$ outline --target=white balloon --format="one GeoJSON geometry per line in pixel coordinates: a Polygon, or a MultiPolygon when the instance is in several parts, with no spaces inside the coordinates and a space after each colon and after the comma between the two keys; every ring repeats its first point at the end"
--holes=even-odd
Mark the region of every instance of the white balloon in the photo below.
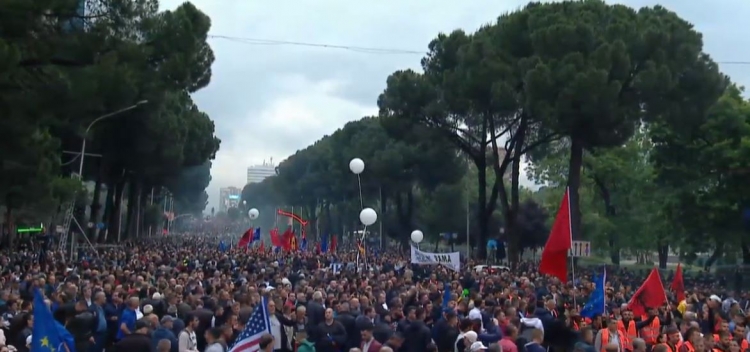
{"type": "Polygon", "coordinates": [[[411,234],[410,237],[413,242],[418,244],[422,242],[424,238],[424,235],[422,231],[418,230],[414,230],[411,234]]]}
{"type": "Polygon", "coordinates": [[[248,215],[251,220],[254,220],[258,218],[259,214],[259,213],[258,209],[254,208],[253,208],[248,211],[248,215]]]}
{"type": "Polygon", "coordinates": [[[364,171],[365,167],[364,161],[359,158],[355,158],[350,161],[349,166],[350,169],[352,173],[356,174],[360,174],[364,171]]]}
{"type": "Polygon", "coordinates": [[[364,208],[360,213],[359,217],[361,222],[366,226],[369,226],[373,224],[377,221],[377,213],[371,208],[364,208]]]}

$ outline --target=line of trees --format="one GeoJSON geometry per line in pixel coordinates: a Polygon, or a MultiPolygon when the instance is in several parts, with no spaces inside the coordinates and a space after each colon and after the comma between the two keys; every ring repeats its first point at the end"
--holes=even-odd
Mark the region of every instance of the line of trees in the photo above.
{"type": "Polygon", "coordinates": [[[750,224],[750,183],[745,182],[750,171],[750,104],[704,51],[701,34],[676,14],[660,6],[638,9],[596,1],[533,4],[499,17],[496,22],[470,34],[461,30],[439,35],[429,44],[429,51],[422,61],[422,72],[403,70],[388,76],[386,90],[378,97],[379,115],[353,122],[280,163],[277,176],[245,187],[242,198],[251,206],[271,208],[282,205],[300,207],[317,228],[334,233],[355,227],[359,205],[357,183],[345,165],[355,156],[365,160],[367,167],[362,179],[365,206],[378,208],[389,236],[404,242],[415,227],[432,236],[440,232],[459,232],[465,238],[465,202],[469,200],[472,240],[483,253],[486,240],[499,237],[507,242],[510,260],[518,261],[522,249],[541,245],[565,187],[570,188],[574,239],[594,241],[595,248],[610,252],[613,263],[619,263],[621,250],[659,252],[659,264],[665,267],[670,245],[688,259],[708,250],[713,252],[710,263],[736,248],[742,248],[744,262],[750,263],[750,245],[747,234],[750,224]],[[528,162],[527,174],[544,187],[534,192],[521,186],[522,162],[528,162]]]}
{"type": "MultiPolygon", "coordinates": [[[[60,221],[60,206],[78,196],[77,217],[81,224],[105,222],[110,240],[117,238],[123,204],[127,203],[123,239],[138,232],[138,227],[156,226],[161,220],[162,208],[150,204],[159,202],[168,192],[174,195],[176,212],[201,214],[207,203],[205,189],[210,179],[210,166],[221,141],[214,136],[214,122],[191,101],[190,94],[209,84],[214,56],[206,41],[211,19],[188,2],[173,11],[158,11],[158,1],[68,0],[10,1],[0,9],[0,155],[3,164],[0,174],[0,205],[4,207],[5,223],[40,221],[53,224],[60,221]],[[100,156],[86,156],[82,179],[95,183],[92,192],[81,192],[81,182],[69,178],[72,172],[78,173],[78,155],[63,152],[79,152],[84,137],[87,137],[87,152],[100,156]],[[88,125],[98,117],[145,100],[146,104],[98,123],[84,136],[88,125]],[[90,206],[88,219],[83,213],[90,206]]],[[[98,238],[102,241],[106,231],[101,231],[98,238]]]]}

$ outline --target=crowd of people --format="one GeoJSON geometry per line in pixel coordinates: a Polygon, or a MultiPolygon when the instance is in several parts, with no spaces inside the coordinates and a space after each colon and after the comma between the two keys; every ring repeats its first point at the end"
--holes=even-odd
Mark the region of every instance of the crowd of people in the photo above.
{"type": "Polygon", "coordinates": [[[79,255],[73,263],[54,251],[23,251],[2,254],[0,286],[0,351],[33,351],[34,316],[32,302],[37,291],[42,293],[55,319],[69,332],[73,342],[64,346],[68,351],[89,352],[113,351],[206,352],[238,351],[234,344],[242,339],[252,313],[265,301],[271,327],[257,343],[242,350],[317,352],[460,352],[493,351],[516,352],[566,351],[587,352],[748,352],[747,315],[750,311],[750,299],[745,292],[728,290],[715,284],[723,279],[707,274],[685,280],[687,299],[678,303],[667,290],[668,304],[649,308],[644,316],[634,316],[627,303],[648,272],[609,267],[606,285],[606,313],[593,317],[582,317],[580,311],[595,288],[592,269],[577,268],[576,277],[565,283],[537,272],[537,263],[523,262],[509,270],[474,270],[478,263],[466,258],[459,272],[444,267],[411,265],[406,253],[390,250],[368,255],[366,267],[357,265],[356,253],[341,248],[335,253],[260,251],[256,248],[219,248],[220,237],[184,235],[147,240],[79,255]]]}

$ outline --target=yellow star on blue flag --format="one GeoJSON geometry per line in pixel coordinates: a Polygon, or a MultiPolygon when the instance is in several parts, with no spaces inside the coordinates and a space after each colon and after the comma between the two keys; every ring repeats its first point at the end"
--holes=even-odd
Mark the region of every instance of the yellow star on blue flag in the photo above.
{"type": "Polygon", "coordinates": [[[56,352],[63,352],[62,344],[68,347],[68,351],[75,352],[75,347],[73,337],[60,323],[55,320],[40,291],[37,288],[34,293],[33,313],[34,322],[32,332],[31,351],[56,352]]]}

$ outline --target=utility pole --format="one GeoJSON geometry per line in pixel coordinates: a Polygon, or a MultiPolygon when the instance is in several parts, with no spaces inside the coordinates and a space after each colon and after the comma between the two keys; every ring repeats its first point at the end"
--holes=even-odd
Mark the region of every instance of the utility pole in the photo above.
{"type": "Polygon", "coordinates": [[[469,175],[470,169],[470,164],[467,158],[467,175],[465,184],[466,192],[466,244],[467,248],[466,251],[466,255],[467,259],[471,257],[470,230],[470,219],[471,215],[470,210],[470,184],[469,180],[471,176],[469,175]]]}
{"type": "Polygon", "coordinates": [[[136,213],[136,221],[135,238],[139,238],[140,237],[141,217],[141,193],[140,191],[137,198],[136,213]]]}
{"type": "Polygon", "coordinates": [[[169,234],[171,230],[171,224],[174,218],[174,214],[173,209],[174,211],[174,205],[173,201],[174,199],[172,194],[170,192],[169,197],[169,214],[167,226],[167,233],[169,234]]]}
{"type": "MultiPolygon", "coordinates": [[[[152,206],[153,206],[154,196],[154,187],[152,186],[151,188],[149,205],[152,206]]],[[[153,225],[149,225],[148,236],[149,238],[153,236],[152,235],[153,225]]]]}
{"type": "Polygon", "coordinates": [[[382,252],[385,246],[384,240],[383,229],[384,225],[383,225],[385,218],[385,206],[383,203],[383,194],[382,187],[383,186],[379,187],[379,193],[381,212],[380,216],[381,218],[379,224],[379,231],[380,237],[379,235],[380,241],[379,239],[380,248],[381,252],[382,252]]]}

